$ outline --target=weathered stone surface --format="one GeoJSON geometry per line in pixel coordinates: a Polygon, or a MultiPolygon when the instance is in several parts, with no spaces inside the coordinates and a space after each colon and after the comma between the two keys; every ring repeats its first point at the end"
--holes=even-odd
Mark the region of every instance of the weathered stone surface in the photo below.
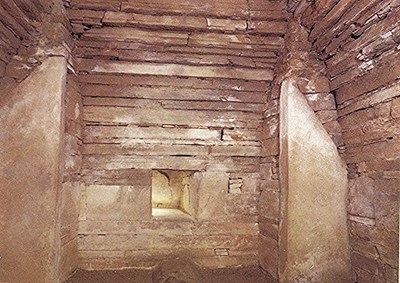
{"type": "Polygon", "coordinates": [[[337,100],[340,104],[344,102],[383,86],[393,81],[394,81],[400,77],[400,67],[393,63],[399,60],[398,55],[396,55],[384,59],[379,65],[363,76],[362,76],[354,82],[352,84],[348,84],[341,87],[336,91],[337,95],[337,100]]]}
{"type": "Polygon", "coordinates": [[[394,231],[398,230],[398,222],[399,202],[398,204],[399,196],[399,180],[395,179],[383,179],[375,181],[375,193],[374,204],[377,222],[382,225],[388,229],[394,231]]]}
{"type": "Polygon", "coordinates": [[[69,278],[75,271],[77,267],[78,263],[78,241],[76,237],[75,238],[68,242],[64,245],[61,247],[60,262],[60,268],[59,281],[63,281],[69,278]]]}
{"type": "MultiPolygon", "coordinates": [[[[178,32],[183,29],[182,15],[165,15],[141,16],[136,19],[149,19],[143,24],[153,30],[133,29],[127,26],[126,18],[114,18],[109,22],[121,20],[124,27],[110,27],[84,32],[78,52],[80,58],[92,58],[92,62],[112,63],[116,59],[131,66],[143,65],[147,71],[153,72],[148,67],[156,62],[160,66],[178,66],[177,73],[159,73],[144,75],[130,75],[119,69],[115,74],[105,74],[81,68],[81,72],[89,71],[88,75],[81,74],[85,124],[83,153],[84,157],[83,177],[86,181],[98,184],[119,185],[128,184],[130,179],[143,178],[136,174],[132,174],[132,168],[204,171],[194,173],[191,184],[195,206],[190,214],[200,222],[194,224],[191,219],[153,218],[146,223],[139,219],[130,224],[114,220],[105,227],[103,220],[100,229],[94,224],[86,227],[81,226],[79,231],[83,234],[89,233],[90,237],[80,239],[80,266],[87,268],[116,268],[143,265],[151,265],[185,249],[201,265],[209,267],[252,263],[256,263],[256,205],[258,186],[259,159],[261,148],[257,130],[261,123],[265,100],[269,85],[264,73],[259,73],[259,69],[270,69],[276,61],[276,55],[268,50],[278,48],[283,41],[272,36],[266,40],[256,36],[194,32],[178,32]],[[236,194],[228,194],[228,181],[230,177],[244,180],[241,187],[236,194]],[[252,74],[258,77],[243,76],[235,71],[227,76],[224,70],[243,69],[246,74],[252,74]],[[112,117],[119,112],[116,107],[127,113],[126,122],[112,117]],[[229,256],[215,256],[215,249],[229,249],[229,256]],[[158,18],[175,31],[154,30],[161,27],[158,18]],[[106,112],[110,112],[111,116],[100,118],[106,112]],[[97,236],[96,232],[104,235],[105,239],[97,236]],[[114,236],[123,233],[126,237],[114,236]],[[211,74],[212,69],[219,73],[211,74]]],[[[216,21],[210,17],[206,28],[216,30],[235,30],[242,20],[220,19],[216,21]]],[[[129,17],[143,12],[125,7],[129,17]]],[[[187,25],[200,25],[192,29],[198,29],[203,22],[195,20],[187,25]]],[[[199,16],[185,15],[187,20],[199,16]]]]}
{"type": "Polygon", "coordinates": [[[261,191],[269,189],[271,190],[278,191],[280,190],[280,184],[278,179],[274,180],[268,180],[262,181],[260,185],[260,189],[261,191]]]}
{"type": "MultiPolygon", "coordinates": [[[[89,84],[89,85],[82,85],[82,94],[86,94],[85,90],[88,88],[99,88],[106,89],[105,93],[110,94],[102,96],[112,96],[111,92],[118,90],[122,87],[136,86],[137,87],[148,87],[135,90],[142,92],[146,90],[151,91],[150,87],[158,86],[159,87],[169,87],[167,88],[161,88],[162,93],[165,95],[173,91],[175,96],[179,90],[184,91],[185,95],[190,95],[190,90],[194,92],[207,90],[207,96],[211,95],[210,89],[215,90],[225,90],[231,92],[223,94],[224,100],[228,100],[225,96],[233,96],[235,90],[240,95],[243,91],[249,96],[251,91],[260,96],[263,93],[269,89],[267,82],[259,81],[249,81],[233,79],[213,79],[201,78],[179,77],[160,76],[140,75],[130,76],[108,75],[81,75],[80,78],[81,82],[89,84]]],[[[96,94],[99,90],[95,89],[92,94],[86,96],[98,96],[96,94]]],[[[174,98],[177,100],[185,100],[184,97],[174,98]]],[[[203,95],[200,100],[208,100],[203,95]]],[[[212,100],[221,101],[220,97],[212,100]]],[[[191,97],[191,100],[199,100],[191,97]]],[[[266,100],[260,100],[260,104],[266,100]]],[[[158,98],[162,99],[163,95],[158,98]]],[[[131,93],[137,93],[132,91],[131,91],[131,93]]]]}
{"type": "Polygon", "coordinates": [[[283,212],[284,218],[280,235],[281,239],[280,252],[280,279],[284,281],[305,280],[319,282],[348,282],[350,278],[350,254],[347,235],[345,199],[347,190],[346,171],[343,161],[339,157],[336,147],[303,96],[290,80],[286,80],[282,87],[280,136],[281,140],[280,173],[284,199],[280,201],[288,204],[283,212]],[[314,261],[319,261],[319,265],[314,267],[314,261]],[[310,255],[307,259],[303,257],[306,254],[310,255]],[[305,136],[312,137],[306,140],[305,136]]]}
{"type": "Polygon", "coordinates": [[[243,183],[242,188],[242,192],[247,193],[252,193],[250,194],[258,193],[260,188],[260,174],[258,171],[257,173],[249,174],[240,174],[241,177],[242,175],[243,183]]]}
{"type": "Polygon", "coordinates": [[[324,123],[323,125],[325,129],[328,133],[332,140],[335,144],[338,147],[343,145],[344,144],[343,141],[342,132],[340,124],[335,120],[324,123]]]}
{"type": "Polygon", "coordinates": [[[63,93],[66,80],[66,60],[61,57],[54,57],[48,59],[7,97],[1,101],[0,119],[2,126],[2,134],[0,134],[1,152],[1,171],[0,169],[2,224],[1,234],[2,268],[0,281],[11,282],[26,282],[30,281],[45,282],[57,282],[58,276],[59,259],[56,255],[60,250],[60,233],[57,222],[57,198],[61,188],[61,175],[60,166],[63,134],[62,119],[63,93]]]}
{"type": "Polygon", "coordinates": [[[140,265],[139,257],[135,257],[135,252],[146,256],[146,261],[158,262],[166,257],[171,257],[172,253],[178,254],[184,252],[191,254],[193,259],[208,256],[215,256],[214,248],[228,248],[233,251],[236,250],[237,254],[248,255],[248,250],[254,250],[257,237],[256,235],[188,235],[162,234],[154,233],[148,234],[104,234],[96,235],[92,234],[79,236],[79,241],[80,249],[94,256],[105,256],[113,254],[120,259],[125,259],[130,266],[140,265]],[[147,251],[143,252],[143,247],[147,247],[147,251]],[[169,249],[173,246],[173,253],[169,249]],[[132,254],[131,258],[128,254],[132,254]]]}
{"type": "MultiPolygon", "coordinates": [[[[392,159],[393,152],[398,152],[400,146],[397,138],[392,140],[387,140],[379,142],[368,144],[349,147],[346,149],[345,156],[347,162],[350,163],[364,162],[368,162],[371,167],[372,171],[376,171],[375,166],[383,165],[386,161],[392,159]],[[375,165],[373,164],[375,161],[375,165]]],[[[393,166],[395,166],[396,162],[393,162],[393,166]]]]}
{"type": "Polygon", "coordinates": [[[224,204],[226,197],[228,193],[228,181],[229,179],[227,174],[223,172],[205,172],[201,174],[201,177],[198,194],[198,209],[197,216],[199,220],[214,219],[223,218],[225,214],[224,209],[224,204]]]}
{"type": "Polygon", "coordinates": [[[72,7],[89,9],[92,10],[103,10],[118,11],[120,7],[120,2],[117,0],[103,0],[94,2],[85,0],[71,0],[70,2],[72,6],[72,7]]]}
{"type": "Polygon", "coordinates": [[[270,221],[269,219],[264,219],[266,218],[259,217],[259,222],[258,226],[260,234],[266,236],[267,236],[277,241],[278,241],[279,238],[278,225],[277,223],[274,223],[274,221],[270,221]]]}
{"type": "Polygon", "coordinates": [[[390,120],[390,109],[391,103],[387,102],[372,107],[361,110],[346,116],[338,119],[338,120],[342,127],[344,131],[348,131],[353,130],[359,128],[364,125],[369,124],[378,123],[382,124],[382,123],[390,120]]]}
{"type": "Polygon", "coordinates": [[[397,98],[393,100],[392,105],[391,112],[391,116],[396,119],[399,118],[400,118],[400,98],[397,98]]]}
{"type": "Polygon", "coordinates": [[[314,93],[312,94],[308,94],[305,96],[311,107],[314,111],[328,110],[332,110],[336,109],[336,107],[333,95],[330,93],[314,93]]]}
{"type": "Polygon", "coordinates": [[[85,188],[85,198],[82,202],[82,205],[86,206],[86,218],[89,220],[112,220],[116,221],[125,220],[148,220],[151,215],[151,187],[120,186],[98,185],[92,185],[85,188]]]}
{"type": "MultiPolygon", "coordinates": [[[[62,184],[61,195],[60,212],[60,216],[61,234],[63,236],[68,236],[72,225],[77,227],[78,218],[79,216],[80,198],[80,192],[81,186],[80,182],[67,182],[62,184]]],[[[73,227],[71,232],[76,234],[72,236],[77,236],[77,230],[73,232],[73,227]]]]}
{"type": "MultiPolygon", "coordinates": [[[[65,100],[65,140],[64,189],[60,194],[61,240],[61,273],[68,274],[76,265],[77,234],[74,220],[77,182],[81,177],[90,186],[117,188],[150,186],[143,181],[152,169],[196,170],[215,180],[213,174],[224,174],[233,181],[223,194],[214,194],[205,189],[203,204],[215,211],[196,226],[190,220],[181,225],[171,220],[164,222],[137,219],[103,221],[79,228],[85,250],[80,250],[80,265],[86,268],[118,268],[132,266],[143,258],[143,266],[154,266],[154,257],[168,257],[169,252],[192,246],[196,261],[206,266],[256,264],[254,230],[257,219],[255,211],[258,190],[262,191],[258,208],[263,216],[259,221],[261,234],[271,239],[262,239],[262,262],[264,269],[275,275],[277,258],[275,248],[278,235],[280,189],[279,172],[285,170],[276,165],[279,152],[278,136],[279,86],[283,75],[298,76],[297,87],[305,94],[336,145],[346,149],[345,155],[352,183],[349,194],[350,228],[357,223],[351,243],[354,251],[355,273],[359,282],[397,282],[398,199],[399,159],[399,118],[398,85],[393,84],[399,77],[398,61],[399,37],[399,0],[361,2],[352,0],[318,1],[288,1],[289,9],[298,18],[289,21],[289,34],[286,27],[286,2],[258,0],[188,1],[163,2],[157,1],[78,0],[64,1],[72,27],[60,17],[55,24],[41,25],[42,13],[54,9],[61,14],[61,2],[42,0],[27,1],[13,0],[0,4],[0,76],[5,93],[17,82],[27,77],[40,60],[29,58],[30,54],[67,54],[66,48],[53,48],[53,44],[64,41],[72,51],[71,32],[76,34],[78,48],[74,54],[83,61],[78,79],[83,83],[85,133],[81,131],[80,93],[78,83],[68,84],[65,100]],[[27,46],[38,30],[52,34],[56,40],[38,39],[45,51],[27,46]],[[152,236],[155,231],[160,232],[153,238],[114,235],[134,233],[152,236]],[[86,61],[93,65],[100,63],[105,66],[97,69],[85,66],[86,61]],[[285,43],[287,48],[284,59],[278,58],[285,43]],[[340,120],[338,124],[334,94],[338,103],[340,120]],[[274,92],[270,93],[269,81],[273,79],[274,92]],[[263,181],[260,186],[257,175],[260,170],[263,181]],[[324,64],[331,79],[329,86],[324,64]],[[272,71],[278,61],[281,69],[272,71]],[[84,155],[82,172],[80,150],[84,155]],[[163,238],[162,233],[178,237],[163,238]],[[232,237],[231,233],[239,233],[242,237],[232,237]],[[159,240],[161,249],[153,248],[159,240]],[[144,175],[138,173],[142,167],[144,175]],[[85,233],[92,235],[85,239],[85,233]]],[[[80,220],[93,216],[120,218],[118,200],[108,210],[99,207],[102,201],[99,195],[83,190],[81,199],[89,199],[90,211],[83,205],[80,220]]],[[[210,189],[223,181],[197,180],[193,185],[204,184],[210,189]]],[[[70,59],[71,73],[77,61],[70,59]]],[[[148,219],[149,209],[141,217],[148,219]]],[[[27,113],[34,107],[28,104],[27,113]]],[[[22,200],[22,206],[29,202],[22,200]]]]}
{"type": "Polygon", "coordinates": [[[190,129],[184,128],[175,128],[153,127],[127,126],[116,126],[112,127],[106,126],[88,126],[84,128],[85,137],[84,141],[87,143],[104,143],[110,140],[114,140],[115,141],[119,139],[123,140],[126,139],[157,139],[166,140],[170,139],[179,140],[219,140],[221,135],[220,131],[216,130],[201,129],[195,128],[190,129]]]}
{"type": "Polygon", "coordinates": [[[349,181],[348,211],[350,214],[363,217],[375,219],[374,201],[375,197],[374,188],[374,180],[366,176],[362,176],[360,177],[349,181]]]}
{"type": "MultiPolygon", "coordinates": [[[[399,132],[396,112],[396,98],[398,91],[398,83],[396,83],[399,73],[394,63],[398,56],[396,38],[392,32],[398,24],[398,9],[387,8],[397,1],[371,1],[367,4],[348,1],[339,1],[337,8],[331,9],[332,12],[350,3],[349,9],[336,23],[332,22],[326,26],[328,31],[316,40],[315,46],[324,53],[321,57],[330,57],[327,61],[328,72],[331,76],[331,87],[336,90],[336,98],[339,105],[339,122],[343,129],[343,139],[346,146],[345,158],[350,168],[357,168],[348,175],[355,179],[351,181],[349,196],[349,213],[359,214],[363,216],[349,216],[358,223],[349,226],[358,239],[350,243],[352,247],[358,254],[353,255],[353,263],[358,282],[397,282],[397,275],[393,276],[393,272],[384,266],[389,263],[398,266],[397,262],[393,261],[398,255],[398,243],[392,242],[392,249],[386,249],[390,238],[395,239],[398,235],[388,236],[388,231],[398,231],[398,203],[390,182],[386,183],[385,178],[395,178],[391,168],[397,167],[397,137],[399,132]],[[378,225],[378,217],[383,222],[378,225]]],[[[332,14],[327,20],[338,15],[332,14]]]]}
{"type": "Polygon", "coordinates": [[[275,116],[279,114],[279,100],[275,99],[273,100],[269,100],[266,105],[266,109],[264,113],[264,117],[267,118],[272,117],[270,116],[275,116]]]}
{"type": "Polygon", "coordinates": [[[154,272],[152,277],[154,282],[163,282],[178,283],[180,282],[195,283],[203,281],[202,275],[198,266],[192,262],[190,258],[184,258],[186,257],[179,258],[178,258],[165,261],[161,263],[157,267],[154,272]]]}
{"type": "Polygon", "coordinates": [[[273,116],[266,118],[262,124],[261,135],[261,139],[269,139],[278,136],[279,130],[278,123],[279,125],[279,120],[278,116],[273,116]]]}
{"type": "MultiPolygon", "coordinates": [[[[152,173],[151,170],[129,169],[118,169],[116,170],[92,170],[88,171],[84,170],[82,172],[82,180],[86,182],[86,184],[91,185],[97,184],[100,185],[122,185],[142,187],[151,187],[151,177],[152,173]]],[[[85,153],[85,151],[82,152],[85,153]]]]}
{"type": "Polygon", "coordinates": [[[247,29],[248,29],[256,33],[267,34],[279,34],[284,35],[287,30],[287,23],[284,21],[249,21],[247,29]]]}
{"type": "Polygon", "coordinates": [[[115,43],[122,46],[116,46],[112,49],[99,49],[95,47],[92,41],[85,41],[76,51],[76,56],[80,58],[107,59],[117,59],[130,62],[141,61],[155,63],[163,63],[188,64],[202,66],[215,66],[261,68],[273,68],[277,60],[276,55],[272,52],[262,52],[258,56],[264,56],[257,59],[257,54],[239,51],[222,49],[214,49],[207,47],[195,47],[182,46],[175,50],[163,49],[161,46],[143,45],[146,50],[136,50],[134,45],[130,46],[122,43],[115,43]]]}
{"type": "Polygon", "coordinates": [[[239,193],[235,194],[230,193],[230,194],[227,198],[225,208],[226,213],[229,215],[255,216],[257,216],[257,210],[258,194],[239,193]]]}
{"type": "Polygon", "coordinates": [[[147,15],[135,13],[108,12],[107,12],[106,12],[102,21],[103,23],[108,24],[114,25],[129,24],[129,26],[138,25],[136,26],[141,26],[145,25],[159,27],[164,29],[173,28],[181,28],[183,27],[189,29],[206,29],[207,25],[206,19],[201,17],[181,16],[172,16],[166,15],[162,16],[154,15],[147,15]]]}
{"type": "Polygon", "coordinates": [[[324,110],[316,112],[316,114],[320,120],[322,124],[324,124],[328,122],[335,121],[337,120],[338,115],[336,110],[324,110]]]}
{"type": "Polygon", "coordinates": [[[379,256],[378,251],[376,247],[372,241],[366,241],[362,239],[360,239],[356,237],[350,237],[350,243],[353,250],[358,253],[366,257],[371,258],[376,258],[379,256]]]}
{"type": "MultiPolygon", "coordinates": [[[[82,90],[83,95],[89,97],[93,97],[98,103],[88,103],[88,98],[84,98],[85,105],[109,105],[117,106],[122,103],[117,100],[123,98],[124,104],[128,106],[136,107],[140,106],[140,101],[138,102],[127,100],[130,98],[154,100],[158,99],[165,103],[166,100],[176,100],[180,102],[187,100],[198,102],[218,102],[225,101],[233,103],[247,103],[262,104],[266,99],[262,91],[245,91],[247,90],[236,91],[236,89],[257,87],[257,85],[229,84],[224,87],[220,85],[214,87],[214,83],[206,80],[203,81],[203,87],[197,84],[196,80],[192,81],[171,78],[169,87],[166,77],[160,77],[152,76],[145,78],[141,78],[142,85],[140,87],[140,81],[136,81],[136,76],[132,77],[122,77],[129,80],[134,86],[125,85],[128,80],[122,80],[121,77],[109,77],[103,75],[98,78],[93,80],[93,84],[83,85],[82,90]],[[102,85],[98,83],[102,80],[110,85],[102,85]],[[196,84],[197,88],[192,88],[191,84],[196,84]],[[114,80],[118,85],[111,85],[114,80]],[[104,97],[108,97],[108,100],[104,101],[104,97]],[[112,103],[107,104],[110,99],[112,103]]],[[[141,104],[144,102],[150,103],[152,102],[144,100],[141,104]]]]}
{"type": "Polygon", "coordinates": [[[216,3],[212,1],[203,2],[195,0],[190,2],[178,1],[175,3],[170,3],[166,4],[162,3],[155,3],[151,2],[151,7],[149,7],[149,2],[143,1],[132,3],[123,3],[122,10],[125,11],[149,11],[161,13],[187,14],[200,15],[209,15],[221,17],[223,18],[227,16],[234,17],[234,18],[243,17],[247,18],[247,16],[251,15],[256,18],[265,19],[284,19],[288,16],[282,5],[273,1],[252,1],[248,2],[244,1],[234,2],[230,0],[216,3]],[[270,11],[270,14],[266,14],[265,11],[270,11]]]}
{"type": "Polygon", "coordinates": [[[261,152],[262,156],[277,156],[279,153],[279,140],[276,136],[275,138],[267,139],[262,141],[262,150],[261,152]]]}
{"type": "Polygon", "coordinates": [[[259,254],[261,265],[263,268],[265,270],[275,278],[278,278],[278,242],[275,240],[267,236],[259,235],[259,243],[260,247],[259,250],[259,254]]]}
{"type": "MultiPolygon", "coordinates": [[[[300,91],[305,94],[316,94],[329,93],[330,91],[329,79],[325,76],[314,76],[309,79],[304,79],[306,78],[299,79],[298,83],[297,84],[299,88],[300,91]]],[[[313,98],[313,96],[305,96],[308,98],[313,98]]]]}
{"type": "Polygon", "coordinates": [[[117,73],[128,74],[149,75],[182,76],[206,78],[234,78],[248,80],[255,80],[270,81],[273,77],[273,73],[271,69],[244,69],[236,68],[236,69],[224,67],[201,67],[185,65],[171,64],[138,63],[134,64],[127,62],[113,62],[97,61],[85,60],[80,63],[80,70],[90,72],[95,74],[98,73],[117,73]]]}
{"type": "Polygon", "coordinates": [[[258,212],[260,217],[264,217],[269,219],[278,220],[279,218],[279,211],[280,213],[279,206],[279,192],[273,190],[267,189],[262,191],[261,192],[258,204],[258,212]]]}
{"type": "Polygon", "coordinates": [[[241,112],[236,112],[230,111],[225,114],[221,114],[216,111],[198,111],[196,116],[191,117],[190,121],[186,118],[191,115],[192,111],[188,110],[156,109],[133,109],[125,107],[112,107],[88,106],[84,108],[84,121],[88,123],[99,123],[104,125],[113,124],[118,127],[118,123],[126,125],[162,126],[172,128],[180,126],[184,128],[188,126],[195,128],[200,128],[205,126],[214,127],[224,127],[228,128],[235,127],[240,127],[257,128],[261,123],[261,116],[255,113],[249,114],[241,112]]]}

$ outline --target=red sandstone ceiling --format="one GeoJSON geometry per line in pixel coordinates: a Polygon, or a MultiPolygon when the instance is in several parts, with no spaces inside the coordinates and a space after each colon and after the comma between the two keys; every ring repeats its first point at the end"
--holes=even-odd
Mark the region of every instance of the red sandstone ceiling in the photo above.
{"type": "MultiPolygon", "coordinates": [[[[286,19],[288,15],[285,7],[280,1],[250,0],[202,1],[198,0],[186,1],[160,1],[150,0],[126,1],[112,0],[104,1],[73,0],[64,2],[75,35],[78,39],[75,54],[81,61],[80,69],[84,72],[92,72],[93,62],[86,59],[127,61],[161,63],[172,63],[190,66],[209,66],[247,68],[239,74],[229,75],[217,70],[221,77],[228,77],[246,79],[258,77],[268,81],[272,80],[274,67],[277,61],[278,54],[284,45],[284,35],[287,29],[286,19]]],[[[184,75],[194,70],[190,69],[179,74],[184,75]]]]}

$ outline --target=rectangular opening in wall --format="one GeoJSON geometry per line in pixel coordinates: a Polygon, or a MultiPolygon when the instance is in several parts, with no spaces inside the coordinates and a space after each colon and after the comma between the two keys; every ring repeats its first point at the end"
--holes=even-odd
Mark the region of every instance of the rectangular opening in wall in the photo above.
{"type": "Polygon", "coordinates": [[[152,177],[152,214],[154,218],[159,219],[165,218],[172,219],[183,220],[181,219],[193,220],[195,203],[195,198],[193,185],[191,179],[194,172],[190,171],[159,170],[153,170],[152,177]]]}

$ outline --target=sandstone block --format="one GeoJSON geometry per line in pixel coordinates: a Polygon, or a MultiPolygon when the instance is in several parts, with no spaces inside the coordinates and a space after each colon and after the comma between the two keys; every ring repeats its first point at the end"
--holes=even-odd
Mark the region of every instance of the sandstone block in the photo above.
{"type": "Polygon", "coordinates": [[[378,264],[376,260],[362,255],[357,253],[352,253],[352,262],[355,268],[361,269],[373,275],[377,275],[379,272],[379,268],[378,264]]]}
{"type": "Polygon", "coordinates": [[[140,63],[132,63],[127,61],[123,62],[114,62],[98,61],[86,59],[81,62],[79,67],[81,71],[86,71],[94,74],[98,73],[102,73],[150,75],[179,76],[184,76],[206,78],[229,78],[262,81],[271,81],[273,77],[273,71],[270,69],[253,69],[235,68],[215,66],[197,66],[173,64],[140,63]]]}
{"type": "Polygon", "coordinates": [[[235,217],[236,215],[239,216],[257,216],[257,208],[258,194],[239,193],[241,194],[229,194],[227,197],[225,208],[226,213],[231,216],[235,217]]]}
{"type": "Polygon", "coordinates": [[[263,140],[262,143],[262,150],[261,152],[262,156],[277,156],[279,153],[279,139],[277,138],[270,138],[272,139],[263,140]]]}
{"type": "Polygon", "coordinates": [[[266,107],[266,111],[264,113],[264,117],[266,118],[270,118],[268,117],[274,116],[279,114],[279,100],[275,99],[275,100],[268,101],[266,107]]]}
{"type": "Polygon", "coordinates": [[[261,191],[271,189],[269,190],[279,191],[280,189],[280,185],[279,180],[262,180],[260,184],[260,189],[261,191]]]}
{"type": "Polygon", "coordinates": [[[334,99],[333,94],[329,93],[311,93],[313,94],[309,94],[305,95],[309,104],[314,111],[329,110],[335,110],[336,108],[335,100],[334,99]]]}
{"type": "Polygon", "coordinates": [[[258,224],[260,234],[266,236],[267,236],[277,241],[278,241],[279,236],[278,233],[278,226],[277,222],[273,221],[271,221],[268,219],[261,217],[259,219],[259,226],[258,224]]]}
{"type": "Polygon", "coordinates": [[[275,137],[277,137],[279,133],[279,119],[277,115],[275,116],[271,116],[265,119],[262,125],[261,130],[262,131],[261,135],[261,139],[269,139],[275,137]]]}
{"type": "Polygon", "coordinates": [[[344,201],[347,193],[347,177],[346,166],[340,157],[337,148],[315,114],[302,93],[297,89],[295,81],[289,79],[282,83],[282,93],[280,106],[282,119],[280,137],[282,146],[281,151],[279,168],[282,176],[287,176],[281,180],[282,193],[280,202],[284,204],[281,214],[284,218],[280,233],[284,240],[279,248],[281,253],[279,263],[284,270],[282,280],[287,282],[295,281],[299,278],[311,278],[315,281],[326,282],[349,282],[351,273],[350,253],[348,249],[347,224],[347,215],[344,201]],[[313,261],[330,262],[326,265],[314,266],[313,261]],[[306,259],[303,254],[309,254],[314,260],[306,259]]]}
{"type": "Polygon", "coordinates": [[[60,248],[60,233],[56,208],[59,204],[60,191],[61,187],[60,164],[64,133],[61,120],[63,93],[66,81],[67,63],[64,57],[50,57],[34,70],[27,79],[16,86],[2,101],[0,109],[0,117],[1,129],[4,134],[0,135],[1,150],[0,159],[0,202],[2,228],[0,229],[1,247],[1,281],[10,282],[57,282],[59,267],[56,263],[59,259],[57,255],[60,248]]]}
{"type": "Polygon", "coordinates": [[[362,239],[360,239],[356,237],[350,237],[350,244],[352,249],[356,252],[369,258],[375,258],[379,257],[376,247],[373,242],[362,239]]]}
{"type": "Polygon", "coordinates": [[[325,93],[331,92],[330,91],[330,87],[328,78],[324,76],[315,76],[307,79],[303,78],[299,79],[297,84],[299,88],[300,91],[304,94],[325,93]]]}
{"type": "Polygon", "coordinates": [[[200,220],[208,220],[221,218],[225,216],[224,207],[226,203],[226,199],[228,192],[228,182],[229,178],[227,174],[223,172],[203,172],[199,187],[198,196],[198,209],[197,218],[200,220]]]}
{"type": "Polygon", "coordinates": [[[259,197],[258,206],[258,210],[259,216],[275,220],[279,219],[280,207],[279,199],[280,193],[276,191],[267,189],[262,191],[259,197]]]}
{"type": "Polygon", "coordinates": [[[316,112],[316,114],[320,120],[322,124],[328,123],[326,122],[336,121],[338,115],[336,110],[323,110],[316,112]]]}
{"type": "Polygon", "coordinates": [[[397,98],[393,100],[392,105],[391,112],[391,116],[396,119],[399,118],[400,118],[400,98],[397,98]]]}
{"type": "Polygon", "coordinates": [[[276,279],[278,276],[278,242],[273,239],[269,237],[260,235],[259,238],[259,243],[260,247],[259,249],[260,263],[263,269],[265,270],[276,279]]]}
{"type": "Polygon", "coordinates": [[[76,269],[78,265],[78,242],[76,238],[73,239],[66,244],[61,247],[61,252],[60,273],[60,279],[62,280],[66,280],[76,269]]]}
{"type": "Polygon", "coordinates": [[[224,30],[231,31],[242,30],[242,31],[246,30],[246,21],[244,20],[224,19],[211,18],[207,18],[207,27],[211,30],[224,30]]]}
{"type": "Polygon", "coordinates": [[[260,183],[260,174],[258,173],[253,173],[255,174],[250,174],[243,176],[243,179],[242,192],[247,193],[251,193],[251,194],[255,193],[259,191],[260,183]]]}
{"type": "Polygon", "coordinates": [[[385,179],[383,180],[377,180],[374,182],[375,192],[375,196],[373,200],[375,209],[375,214],[377,222],[378,223],[393,231],[398,230],[399,206],[399,181],[396,179],[385,179]]]}
{"type": "Polygon", "coordinates": [[[354,179],[349,182],[348,211],[350,214],[370,218],[375,218],[374,200],[376,196],[374,190],[374,180],[366,176],[361,176],[361,177],[354,179]]]}
{"type": "MultiPolygon", "coordinates": [[[[80,198],[80,182],[67,182],[62,185],[61,196],[61,204],[60,208],[61,214],[60,216],[61,226],[62,227],[68,226],[78,221],[79,214],[80,198]]],[[[75,232],[77,235],[77,231],[72,231],[75,232]]]]}
{"type": "Polygon", "coordinates": [[[88,220],[148,220],[151,216],[151,191],[150,187],[117,186],[101,185],[91,185],[86,187],[86,208],[87,210],[86,215],[88,220]]]}

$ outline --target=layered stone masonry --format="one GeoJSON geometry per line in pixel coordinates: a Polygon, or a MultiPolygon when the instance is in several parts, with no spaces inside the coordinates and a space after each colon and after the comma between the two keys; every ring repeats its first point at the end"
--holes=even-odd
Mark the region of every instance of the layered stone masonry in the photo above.
{"type": "Polygon", "coordinates": [[[174,253],[189,252],[201,265],[208,266],[257,264],[257,212],[256,205],[259,194],[261,146],[260,137],[265,99],[270,87],[279,50],[283,47],[287,13],[279,1],[236,1],[234,10],[231,1],[208,1],[208,9],[202,9],[204,2],[160,2],[90,1],[64,1],[77,41],[74,53],[77,57],[83,102],[83,158],[82,177],[86,185],[82,192],[79,245],[80,266],[86,268],[117,268],[141,264],[152,264],[174,253]],[[173,221],[167,218],[151,218],[151,187],[148,175],[153,170],[193,171],[190,187],[198,189],[195,210],[192,214],[195,221],[173,221]],[[108,195],[104,199],[115,199],[112,203],[103,203],[95,194],[108,195]],[[131,199],[142,200],[131,207],[124,206],[131,199]],[[115,207],[122,207],[126,213],[122,215],[116,212],[115,207]],[[136,184],[136,179],[144,180],[146,184],[136,184]],[[139,228],[145,232],[138,234],[134,232],[139,228]]]}
{"type": "Polygon", "coordinates": [[[325,60],[331,88],[335,95],[338,108],[338,121],[342,128],[343,141],[345,145],[344,157],[348,165],[350,183],[349,188],[348,205],[350,236],[354,271],[357,282],[398,282],[398,218],[399,204],[398,199],[399,189],[399,118],[397,114],[399,95],[399,22],[400,2],[393,0],[360,2],[360,1],[320,1],[313,5],[302,1],[292,6],[304,26],[308,27],[310,31],[309,38],[320,58],[325,60]]]}
{"type": "Polygon", "coordinates": [[[65,280],[75,271],[78,266],[78,224],[80,208],[81,188],[82,184],[81,179],[82,155],[81,156],[82,137],[82,101],[78,79],[73,69],[68,72],[64,97],[64,119],[65,127],[64,146],[63,153],[64,157],[62,187],[60,197],[61,257],[60,279],[65,280]]]}
{"type": "Polygon", "coordinates": [[[339,150],[343,148],[341,128],[337,120],[337,109],[334,96],[330,90],[329,83],[324,64],[319,61],[316,53],[311,51],[311,46],[308,40],[308,33],[294,17],[288,24],[288,31],[285,37],[285,49],[277,64],[271,93],[267,98],[264,114],[264,119],[261,132],[262,150],[261,170],[262,174],[261,193],[259,201],[260,253],[261,266],[277,279],[278,277],[278,264],[279,256],[278,250],[280,238],[279,232],[282,215],[286,205],[282,200],[281,195],[279,175],[279,157],[280,153],[279,142],[279,107],[281,91],[280,87],[283,80],[288,77],[296,77],[296,86],[304,96],[339,150]]]}
{"type": "Polygon", "coordinates": [[[72,28],[67,18],[61,2],[54,0],[43,0],[27,1],[11,0],[3,3],[0,9],[0,32],[2,40],[0,40],[0,81],[2,85],[1,96],[5,95],[19,83],[28,77],[34,69],[44,61],[48,56],[62,56],[68,58],[73,48],[73,40],[70,32],[72,28]]]}

